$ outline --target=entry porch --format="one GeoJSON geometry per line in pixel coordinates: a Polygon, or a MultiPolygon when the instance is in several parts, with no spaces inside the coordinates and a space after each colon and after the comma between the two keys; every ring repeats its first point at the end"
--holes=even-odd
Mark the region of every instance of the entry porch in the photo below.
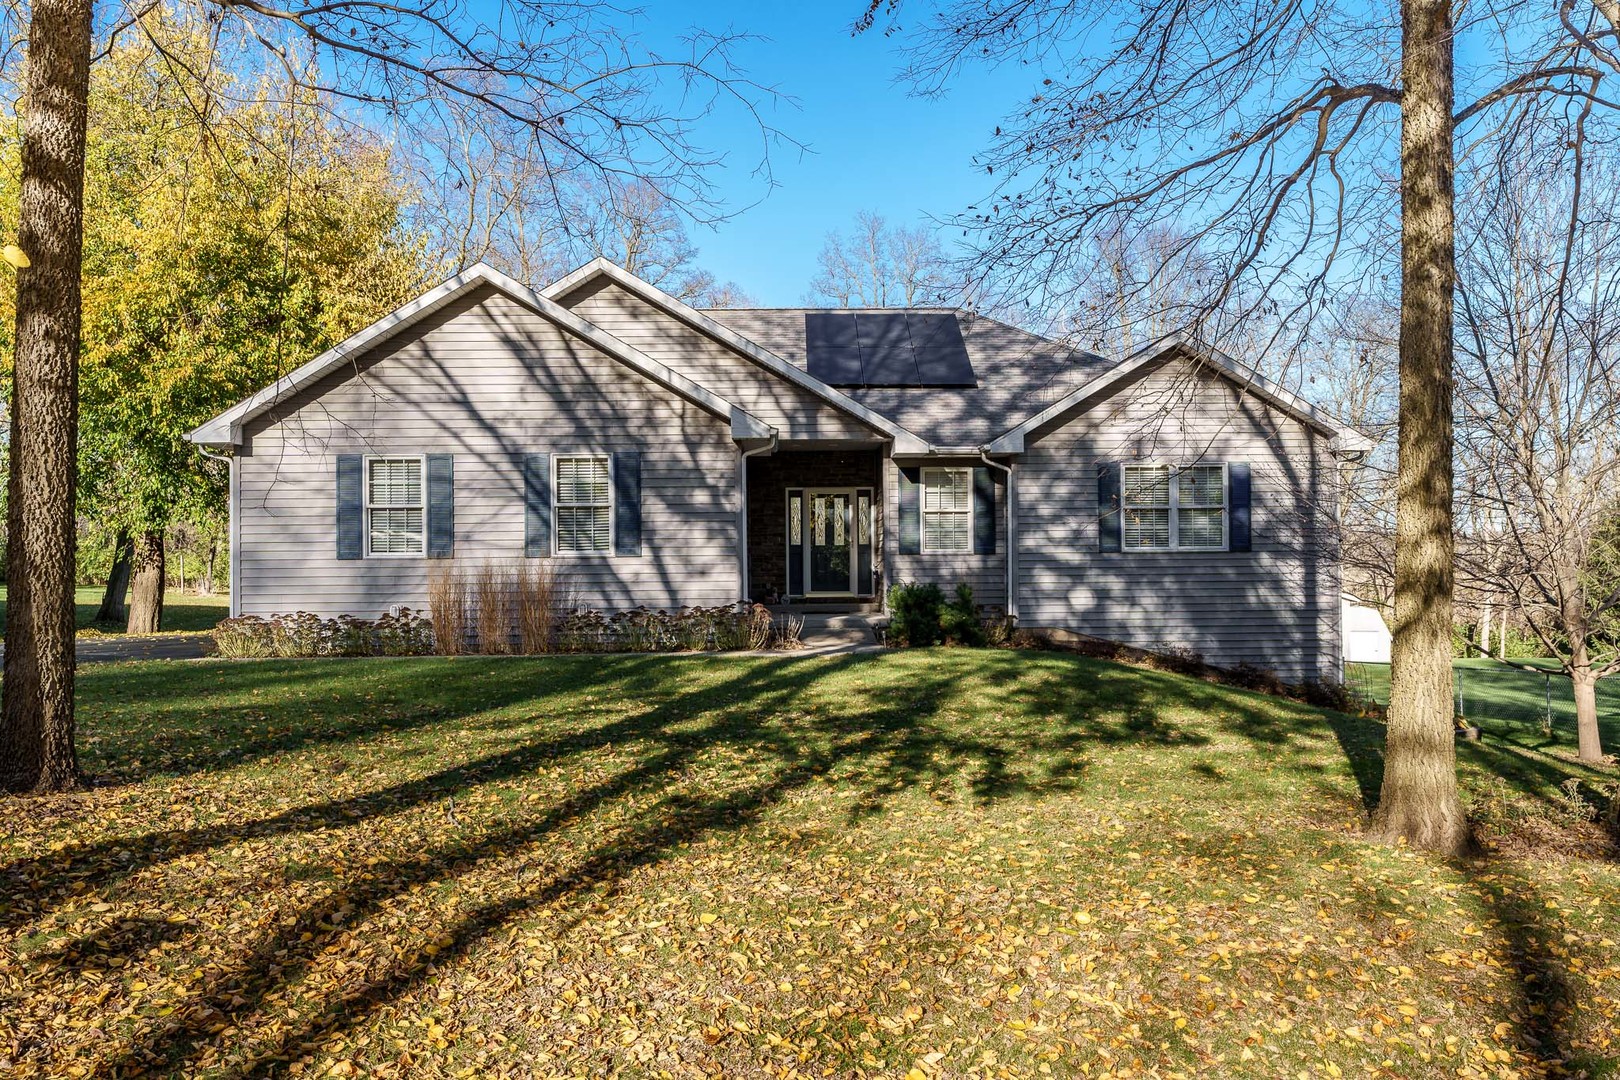
{"type": "Polygon", "coordinates": [[[752,457],[747,461],[749,594],[752,600],[766,604],[864,601],[879,597],[883,589],[881,447],[829,450],[781,450],[768,456],[752,457]]]}

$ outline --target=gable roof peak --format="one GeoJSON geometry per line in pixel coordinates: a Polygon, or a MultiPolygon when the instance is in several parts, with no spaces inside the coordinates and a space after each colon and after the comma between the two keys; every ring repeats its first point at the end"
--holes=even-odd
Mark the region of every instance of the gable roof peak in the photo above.
{"type": "Polygon", "coordinates": [[[241,443],[243,425],[370,349],[379,345],[478,288],[487,285],[648,378],[731,424],[734,438],[768,438],[774,430],[758,418],[592,324],[481,260],[460,272],[188,433],[185,439],[197,445],[227,447],[241,443]]]}
{"type": "Polygon", "coordinates": [[[610,260],[598,256],[540,291],[539,296],[556,303],[597,278],[606,278],[660,310],[783,379],[819,397],[836,408],[892,439],[898,452],[926,452],[928,442],[885,415],[871,409],[780,356],[610,260]]]}

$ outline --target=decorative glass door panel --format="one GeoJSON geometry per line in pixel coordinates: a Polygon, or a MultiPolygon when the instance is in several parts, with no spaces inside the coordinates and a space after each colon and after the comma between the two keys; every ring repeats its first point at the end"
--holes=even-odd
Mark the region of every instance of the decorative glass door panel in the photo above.
{"type": "Polygon", "coordinates": [[[808,548],[808,591],[812,593],[851,593],[855,591],[854,574],[854,547],[855,535],[852,492],[812,492],[809,496],[808,548]]]}

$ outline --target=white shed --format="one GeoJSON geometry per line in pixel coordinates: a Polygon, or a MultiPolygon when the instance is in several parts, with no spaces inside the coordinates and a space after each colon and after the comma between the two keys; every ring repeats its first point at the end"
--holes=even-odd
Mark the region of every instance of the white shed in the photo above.
{"type": "Polygon", "coordinates": [[[1351,594],[1341,594],[1341,617],[1343,656],[1344,662],[1367,663],[1390,663],[1392,635],[1378,609],[1363,603],[1351,594]]]}

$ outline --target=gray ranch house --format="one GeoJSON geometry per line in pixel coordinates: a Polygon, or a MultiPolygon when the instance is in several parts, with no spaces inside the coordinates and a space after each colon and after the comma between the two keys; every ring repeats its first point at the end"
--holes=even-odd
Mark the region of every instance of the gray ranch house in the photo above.
{"type": "Polygon", "coordinates": [[[1229,357],[1173,337],[1117,361],[1081,352],[979,315],[953,310],[698,310],[600,259],[538,292],[483,264],[465,271],[193,431],[191,441],[230,455],[232,614],[311,613],[373,617],[398,606],[426,608],[430,560],[557,559],[579,604],[601,610],[737,603],[882,602],[889,583],[970,584],[977,602],[1029,628],[1069,631],[1143,647],[1195,649],[1213,664],[1258,663],[1292,679],[1337,677],[1341,650],[1337,508],[1345,463],[1366,452],[1366,439],[1229,357]]]}

